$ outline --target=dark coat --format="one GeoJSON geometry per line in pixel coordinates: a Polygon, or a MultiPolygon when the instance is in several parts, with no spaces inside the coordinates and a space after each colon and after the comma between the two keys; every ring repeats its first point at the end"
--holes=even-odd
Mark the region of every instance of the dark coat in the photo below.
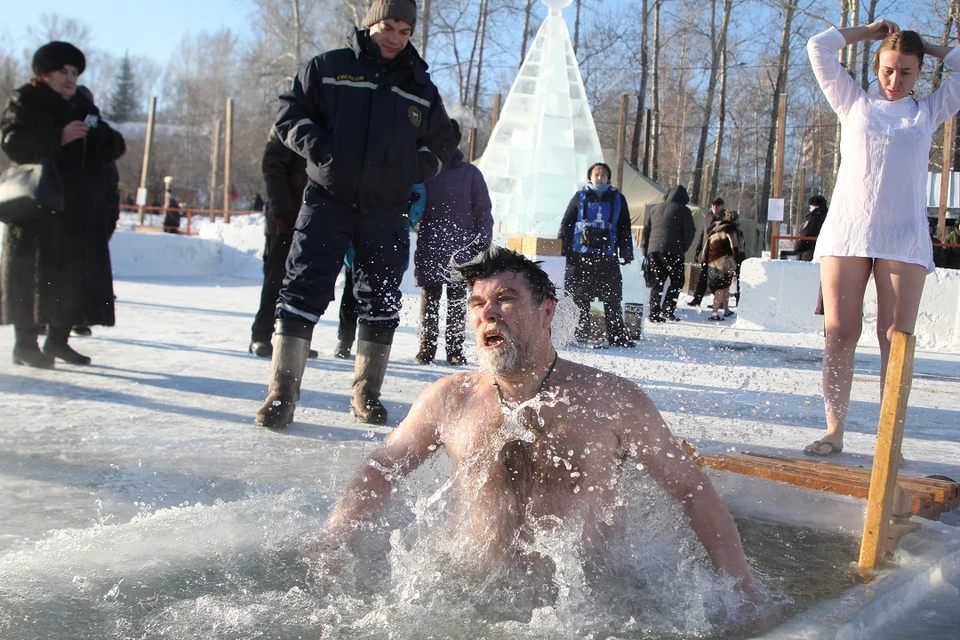
{"type": "MultiPolygon", "coordinates": [[[[615,197],[620,198],[621,202],[621,207],[616,230],[616,243],[617,251],[621,260],[628,262],[634,260],[634,246],[631,231],[631,220],[627,201],[617,189],[611,186],[601,197],[589,187],[582,190],[586,195],[587,201],[608,201],[615,197]]],[[[562,219],[558,237],[561,241],[561,254],[568,257],[574,254],[573,245],[574,229],[579,216],[580,202],[580,191],[578,191],[570,201],[562,219]]]]}
{"type": "MultiPolygon", "coordinates": [[[[806,214],[797,235],[801,236],[818,237],[828,211],[826,207],[817,207],[806,214]]],[[[812,261],[816,243],[816,240],[799,240],[795,242],[794,250],[797,254],[799,260],[806,261],[812,261]]]]}
{"type": "Polygon", "coordinates": [[[292,234],[303,198],[303,193],[308,181],[306,171],[307,161],[282,143],[273,129],[267,141],[261,164],[262,173],[266,187],[267,198],[265,208],[266,231],[268,235],[281,234],[292,234]]]}
{"type": "Polygon", "coordinates": [[[444,284],[449,281],[451,259],[458,264],[464,263],[489,246],[493,230],[492,205],[486,184],[481,171],[473,165],[464,161],[463,153],[456,149],[451,164],[437,176],[426,184],[426,201],[417,239],[417,246],[414,259],[417,285],[424,286],[444,284]]]}
{"type": "Polygon", "coordinates": [[[641,237],[641,246],[645,255],[656,252],[684,255],[690,247],[696,233],[696,229],[692,214],[687,205],[689,198],[686,188],[681,185],[676,187],[669,192],[664,202],[651,208],[644,222],[641,237]]]}
{"type": "Polygon", "coordinates": [[[696,248],[696,258],[699,263],[706,264],[708,259],[707,250],[709,240],[709,236],[715,223],[722,218],[723,213],[715,214],[710,210],[704,211],[704,219],[703,226],[700,230],[695,244],[696,248]]]}
{"type": "Polygon", "coordinates": [[[449,162],[456,144],[451,124],[437,89],[427,72],[427,66],[411,43],[392,61],[383,61],[367,30],[355,30],[346,48],[329,51],[313,58],[297,76],[291,90],[281,95],[276,127],[280,140],[308,160],[307,173],[332,200],[366,210],[406,209],[413,184],[431,179],[449,162]]]}
{"type": "Polygon", "coordinates": [[[0,121],[3,152],[15,163],[30,163],[45,158],[55,161],[63,183],[65,198],[65,211],[40,222],[7,226],[0,265],[0,318],[3,324],[72,326],[78,324],[114,325],[114,301],[108,241],[116,221],[116,176],[112,164],[126,150],[122,136],[102,120],[81,139],[64,146],[60,145],[61,131],[67,123],[100,113],[96,106],[79,93],[68,101],[43,82],[21,86],[11,96],[0,121]]]}

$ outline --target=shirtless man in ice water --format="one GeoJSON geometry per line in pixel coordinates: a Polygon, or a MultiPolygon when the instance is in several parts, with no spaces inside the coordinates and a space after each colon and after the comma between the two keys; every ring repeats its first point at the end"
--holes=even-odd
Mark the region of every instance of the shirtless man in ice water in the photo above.
{"type": "Polygon", "coordinates": [[[525,526],[539,518],[583,518],[580,554],[588,556],[604,551],[609,527],[606,516],[612,504],[622,465],[628,462],[642,465],[683,508],[715,568],[736,578],[741,588],[752,595],[755,587],[733,518],[705,476],[677,444],[652,401],[636,384],[620,377],[559,358],[549,335],[557,304],[554,286],[537,263],[507,249],[493,247],[457,270],[470,289],[468,305],[482,369],[451,375],[432,384],[418,397],[407,417],[363,463],[328,519],[326,541],[334,546],[350,541],[380,510],[390,493],[393,481],[415,469],[441,446],[451,460],[457,506],[453,521],[459,531],[480,542],[494,560],[515,550],[525,526]]]}

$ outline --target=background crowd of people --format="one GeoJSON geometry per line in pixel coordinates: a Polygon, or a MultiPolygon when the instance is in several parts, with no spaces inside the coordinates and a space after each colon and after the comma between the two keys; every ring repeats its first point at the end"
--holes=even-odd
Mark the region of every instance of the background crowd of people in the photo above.
{"type": "MultiPolygon", "coordinates": [[[[382,425],[388,416],[379,398],[399,317],[401,276],[408,267],[411,228],[418,234],[413,275],[421,290],[419,365],[434,362],[440,342],[441,299],[446,296],[444,345],[448,364],[463,365],[467,290],[450,279],[451,269],[484,251],[492,240],[492,203],[482,174],[458,149],[462,139],[410,38],[416,25],[417,6],[409,0],[374,0],[346,47],[317,55],[279,99],[280,110],[261,159],[267,200],[255,199],[265,212],[264,281],[248,347],[251,354],[273,360],[268,396],[255,421],[277,429],[291,422],[307,359],[319,357],[310,344],[314,326],[334,297],[334,284],[346,264],[336,357],[347,358],[357,342],[351,409],[361,421],[382,425]]],[[[889,185],[923,181],[919,172],[888,181],[889,166],[871,163],[869,130],[876,125],[917,135],[902,149],[923,166],[934,127],[960,109],[959,81],[951,77],[929,96],[914,98],[913,87],[926,54],[960,67],[953,49],[932,44],[884,19],[865,26],[829,30],[810,39],[807,50],[825,97],[847,127],[844,139],[865,154],[845,154],[831,208],[823,194],[811,197],[792,252],[798,260],[821,262],[822,288],[818,311],[825,318],[824,391],[828,433],[807,449],[816,456],[841,451],[864,289],[870,277],[878,283],[878,335],[885,368],[891,333],[913,329],[925,275],[950,249],[933,250],[924,206],[912,200],[912,190],[889,185]],[[835,60],[836,49],[863,40],[882,40],[874,65],[880,93],[870,95],[842,73],[835,60]],[[898,233],[872,232],[896,226],[898,233]],[[861,116],[867,103],[873,116],[861,116]]],[[[120,216],[116,160],[125,152],[124,138],[101,117],[93,95],[78,82],[87,65],[84,53],[68,42],[53,41],[39,48],[32,58],[33,80],[15,90],[0,119],[3,152],[16,164],[47,162],[56,167],[65,193],[64,215],[6,225],[0,272],[0,322],[15,326],[15,364],[52,369],[57,359],[76,365],[91,362],[67,343],[71,332],[88,333],[90,325],[114,325],[114,300],[108,243],[120,216]]],[[[685,254],[693,247],[694,308],[712,292],[711,322],[732,316],[730,297],[739,305],[739,269],[748,252],[737,212],[728,210],[722,197],[713,200],[697,233],[686,187],[678,185],[644,215],[639,246],[649,293],[648,319],[655,324],[679,320],[676,309],[685,278],[685,254]]],[[[621,267],[635,259],[630,213],[625,196],[611,185],[611,168],[599,161],[588,168],[586,185],[572,196],[558,232],[565,263],[564,286],[578,308],[576,340],[583,347],[635,347],[624,322],[621,267]],[[605,335],[598,338],[589,311],[594,298],[603,303],[605,335]]],[[[179,203],[167,193],[165,229],[176,233],[179,227],[179,203]]],[[[960,241],[955,229],[945,243],[960,241]]]]}

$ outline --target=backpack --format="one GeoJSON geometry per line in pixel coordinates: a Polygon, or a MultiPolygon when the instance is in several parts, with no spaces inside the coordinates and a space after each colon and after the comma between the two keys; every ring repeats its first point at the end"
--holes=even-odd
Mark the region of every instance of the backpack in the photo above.
{"type": "Polygon", "coordinates": [[[612,191],[612,196],[609,200],[588,201],[585,188],[579,192],[578,218],[574,228],[573,239],[573,248],[575,253],[584,254],[603,254],[611,256],[616,256],[616,228],[621,208],[621,199],[618,192],[612,191]]]}

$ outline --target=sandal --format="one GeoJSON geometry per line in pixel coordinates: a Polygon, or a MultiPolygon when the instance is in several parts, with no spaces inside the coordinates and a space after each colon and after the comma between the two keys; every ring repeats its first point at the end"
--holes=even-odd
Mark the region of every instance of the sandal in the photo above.
{"type": "Polygon", "coordinates": [[[835,443],[825,439],[815,441],[804,448],[803,452],[807,455],[822,457],[840,453],[843,449],[843,445],[835,443]],[[821,451],[821,447],[827,447],[827,451],[821,451]]]}
{"type": "Polygon", "coordinates": [[[710,321],[722,321],[725,319],[718,314],[719,313],[714,313],[707,319],[710,321]]]}

